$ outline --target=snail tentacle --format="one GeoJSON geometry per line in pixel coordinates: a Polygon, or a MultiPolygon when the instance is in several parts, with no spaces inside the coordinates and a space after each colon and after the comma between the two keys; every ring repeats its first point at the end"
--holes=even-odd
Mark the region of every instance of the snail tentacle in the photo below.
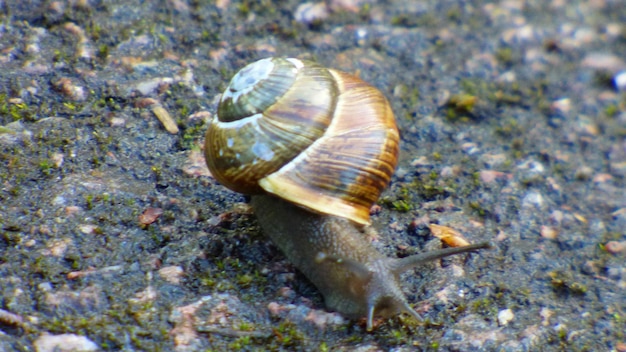
{"type": "Polygon", "coordinates": [[[390,268],[394,274],[398,275],[415,267],[424,263],[432,261],[453,255],[474,251],[481,249],[486,249],[491,247],[490,242],[479,242],[481,243],[472,244],[467,246],[447,248],[435,251],[431,251],[412,255],[407,257],[395,259],[391,259],[390,268]]]}

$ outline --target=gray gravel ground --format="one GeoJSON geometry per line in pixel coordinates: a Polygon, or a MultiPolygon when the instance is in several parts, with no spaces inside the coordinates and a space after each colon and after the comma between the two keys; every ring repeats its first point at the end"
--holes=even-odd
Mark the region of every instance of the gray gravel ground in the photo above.
{"type": "Polygon", "coordinates": [[[626,7],[623,0],[429,1],[330,0],[320,3],[234,1],[0,0],[0,351],[132,350],[136,351],[257,350],[379,350],[626,351],[626,83],[626,7]],[[427,265],[404,277],[405,292],[425,320],[419,323],[406,315],[380,322],[372,333],[365,332],[363,321],[350,321],[324,310],[321,296],[261,233],[244,197],[229,191],[215,182],[205,170],[201,149],[206,122],[215,112],[217,99],[233,74],[250,61],[269,56],[291,56],[315,60],[330,67],[356,73],[383,91],[391,100],[403,138],[400,166],[372,219],[381,238],[374,244],[389,256],[401,256],[442,246],[429,230],[429,223],[450,226],[472,242],[492,240],[494,249],[427,265]],[[156,115],[173,117],[175,124],[165,128],[156,115]]]}

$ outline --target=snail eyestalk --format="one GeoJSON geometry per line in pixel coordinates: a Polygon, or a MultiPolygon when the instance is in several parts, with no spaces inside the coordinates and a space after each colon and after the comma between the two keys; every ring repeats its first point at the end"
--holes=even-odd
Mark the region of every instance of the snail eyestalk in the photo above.
{"type": "Polygon", "coordinates": [[[492,248],[490,242],[479,242],[481,243],[472,244],[467,246],[446,248],[444,249],[422,253],[412,255],[404,258],[396,259],[392,265],[392,271],[396,274],[400,274],[421,264],[443,258],[448,256],[470,252],[482,249],[492,248]]]}

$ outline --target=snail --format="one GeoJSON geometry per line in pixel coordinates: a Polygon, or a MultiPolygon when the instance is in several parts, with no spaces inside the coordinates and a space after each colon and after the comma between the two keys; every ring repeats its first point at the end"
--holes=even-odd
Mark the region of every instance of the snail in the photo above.
{"type": "Polygon", "coordinates": [[[366,318],[367,331],[372,330],[374,317],[387,318],[405,311],[419,320],[420,316],[409,305],[399,283],[399,275],[421,263],[451,255],[488,247],[488,242],[446,249],[400,258],[387,258],[370,244],[362,230],[364,226],[370,224],[370,209],[389,182],[396,166],[399,149],[399,134],[390,105],[381,92],[353,75],[327,68],[313,62],[291,58],[266,58],[248,65],[235,74],[222,96],[215,116],[209,124],[205,139],[205,158],[210,171],[217,181],[231,190],[250,195],[251,203],[261,228],[285,255],[322,293],[327,308],[350,318],[366,318]]]}

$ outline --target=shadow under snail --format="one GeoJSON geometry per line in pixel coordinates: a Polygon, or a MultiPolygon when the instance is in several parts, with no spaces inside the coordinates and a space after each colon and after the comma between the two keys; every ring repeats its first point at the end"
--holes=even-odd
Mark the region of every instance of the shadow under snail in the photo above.
{"type": "Polygon", "coordinates": [[[233,191],[251,195],[251,202],[261,228],[283,252],[286,256],[323,294],[327,308],[350,318],[367,318],[367,329],[372,330],[374,317],[388,317],[404,312],[421,319],[408,303],[399,283],[400,274],[422,263],[451,255],[489,247],[488,243],[451,248],[400,258],[387,258],[371,245],[362,231],[364,225],[368,225],[370,209],[389,182],[396,167],[399,148],[399,134],[390,105],[381,92],[353,75],[323,67],[313,62],[291,58],[266,58],[246,66],[234,76],[221,98],[215,118],[210,123],[205,138],[205,154],[208,167],[217,181],[233,191]]]}

